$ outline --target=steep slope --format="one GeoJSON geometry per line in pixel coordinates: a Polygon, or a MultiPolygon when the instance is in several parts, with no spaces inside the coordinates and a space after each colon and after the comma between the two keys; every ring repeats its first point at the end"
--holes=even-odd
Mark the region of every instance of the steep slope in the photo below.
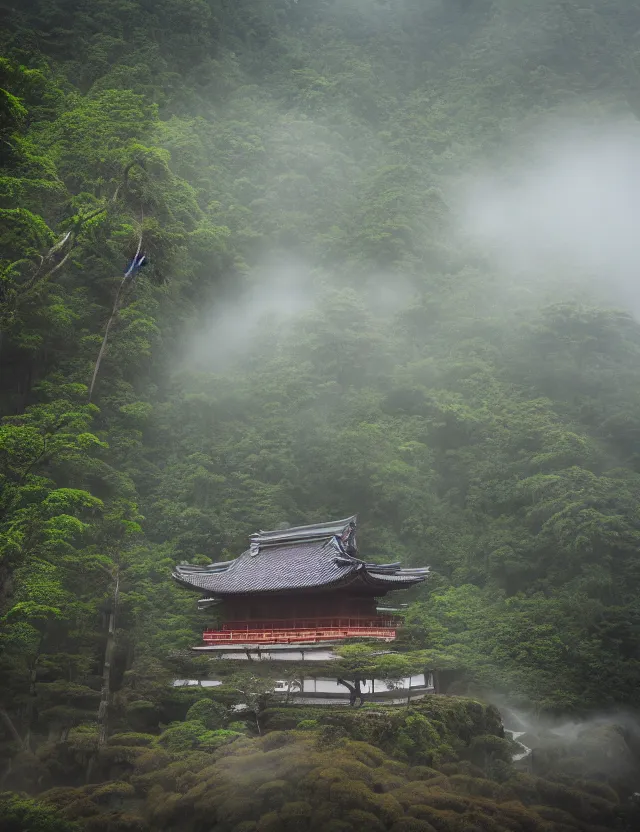
{"type": "Polygon", "coordinates": [[[31,0],[3,13],[1,234],[2,590],[2,698],[7,750],[28,749],[94,720],[101,704],[102,725],[124,719],[134,690],[152,690],[189,663],[180,651],[195,640],[202,622],[169,576],[173,563],[234,557],[254,529],[360,512],[363,545],[373,557],[431,564],[438,578],[415,594],[406,638],[475,690],[500,689],[554,711],[638,703],[638,405],[640,331],[634,318],[565,292],[548,303],[500,273],[482,251],[467,251],[449,232],[458,219],[449,183],[469,166],[518,144],[521,127],[568,108],[596,124],[636,112],[639,15],[634,3],[522,2],[366,2],[147,0],[31,0]],[[126,291],[89,404],[87,391],[116,291],[141,234],[150,265],[126,291]]]}

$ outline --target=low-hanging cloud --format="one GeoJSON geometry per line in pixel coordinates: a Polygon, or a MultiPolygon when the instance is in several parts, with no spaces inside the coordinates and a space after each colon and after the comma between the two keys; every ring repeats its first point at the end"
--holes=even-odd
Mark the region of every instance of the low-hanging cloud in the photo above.
{"type": "Polygon", "coordinates": [[[530,288],[537,286],[561,288],[569,284],[591,289],[609,303],[625,306],[640,314],[640,124],[629,119],[601,126],[581,124],[548,126],[532,140],[523,140],[502,161],[467,178],[456,193],[459,232],[466,241],[486,253],[494,267],[514,280],[525,279],[530,288]]]}
{"type": "Polygon", "coordinates": [[[250,285],[226,300],[217,300],[201,325],[188,342],[183,359],[191,366],[216,372],[225,370],[235,361],[264,348],[265,332],[283,331],[313,306],[318,296],[311,270],[302,263],[281,260],[254,271],[250,285]]]}

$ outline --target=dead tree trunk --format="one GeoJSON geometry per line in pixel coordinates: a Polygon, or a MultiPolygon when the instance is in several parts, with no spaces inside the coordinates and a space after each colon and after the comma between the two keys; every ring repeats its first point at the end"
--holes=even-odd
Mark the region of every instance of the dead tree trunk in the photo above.
{"type": "Polygon", "coordinates": [[[111,670],[116,643],[116,634],[117,612],[119,597],[119,567],[116,566],[114,591],[111,610],[109,615],[107,639],[103,667],[101,697],[98,713],[99,736],[98,743],[99,748],[104,747],[107,741],[110,698],[111,670]]]}

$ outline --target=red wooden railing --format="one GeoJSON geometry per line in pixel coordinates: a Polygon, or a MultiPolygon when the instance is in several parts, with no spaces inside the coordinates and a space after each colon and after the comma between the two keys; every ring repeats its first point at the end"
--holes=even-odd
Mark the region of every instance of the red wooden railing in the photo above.
{"type": "Polygon", "coordinates": [[[402,619],[391,616],[331,616],[329,617],[300,617],[285,619],[273,619],[241,620],[225,622],[222,626],[222,631],[294,629],[317,629],[343,627],[398,628],[402,623],[402,619]]]}
{"type": "Polygon", "coordinates": [[[371,638],[392,641],[396,636],[396,627],[400,624],[400,619],[376,617],[367,619],[349,618],[298,619],[290,620],[227,622],[221,630],[206,630],[203,634],[204,644],[272,644],[313,643],[351,638],[371,638]]]}

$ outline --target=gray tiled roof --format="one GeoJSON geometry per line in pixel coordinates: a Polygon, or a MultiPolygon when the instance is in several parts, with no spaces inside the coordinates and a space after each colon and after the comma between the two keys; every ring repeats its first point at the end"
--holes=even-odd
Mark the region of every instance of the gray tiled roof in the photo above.
{"type": "Polygon", "coordinates": [[[252,547],[235,560],[206,566],[179,565],[175,567],[174,578],[181,583],[212,595],[223,596],[252,593],[277,592],[325,587],[349,583],[376,588],[383,592],[421,582],[427,577],[428,569],[401,569],[399,564],[376,565],[367,563],[348,553],[341,542],[340,535],[356,522],[354,517],[341,521],[272,532],[261,532],[251,537],[252,547]]]}

